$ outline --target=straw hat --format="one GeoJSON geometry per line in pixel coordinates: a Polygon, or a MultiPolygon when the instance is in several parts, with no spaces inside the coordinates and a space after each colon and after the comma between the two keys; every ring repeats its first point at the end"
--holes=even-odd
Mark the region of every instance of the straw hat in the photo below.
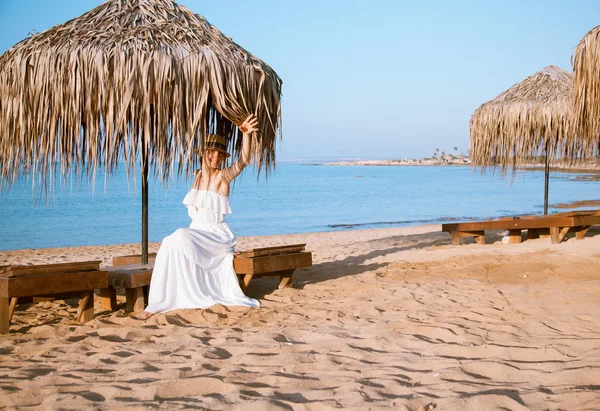
{"type": "MultiPolygon", "coordinates": [[[[217,134],[209,134],[206,138],[205,150],[215,150],[223,153],[227,159],[230,155],[227,151],[227,146],[225,138],[217,134]]],[[[201,155],[202,153],[201,149],[196,149],[193,151],[197,154],[201,155]]]]}

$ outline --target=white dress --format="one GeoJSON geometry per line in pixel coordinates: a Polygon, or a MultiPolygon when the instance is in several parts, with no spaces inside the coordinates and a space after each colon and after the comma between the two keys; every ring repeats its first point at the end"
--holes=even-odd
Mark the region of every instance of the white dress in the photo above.
{"type": "Polygon", "coordinates": [[[165,312],[177,309],[206,308],[214,305],[259,307],[260,303],[256,300],[245,296],[240,287],[233,266],[233,252],[237,239],[223,218],[231,212],[229,198],[207,190],[199,190],[192,188],[183,201],[192,220],[189,228],[180,228],[164,239],[156,257],[149,293],[147,312],[154,313],[165,312]]]}

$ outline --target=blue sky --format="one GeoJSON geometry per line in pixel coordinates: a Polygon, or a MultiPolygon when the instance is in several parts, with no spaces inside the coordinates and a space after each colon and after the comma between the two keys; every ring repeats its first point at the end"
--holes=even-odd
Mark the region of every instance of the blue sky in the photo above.
{"type": "MultiPolygon", "coordinates": [[[[362,0],[181,0],[179,3],[204,16],[225,34],[273,67],[283,80],[283,141],[279,143],[278,159],[361,157],[366,158],[411,158],[431,155],[436,148],[450,152],[455,145],[463,152],[468,151],[469,117],[477,107],[523,79],[550,64],[569,70],[571,55],[585,33],[600,23],[600,2],[568,0],[438,1],[362,0]]],[[[103,2],[98,0],[0,0],[0,54],[33,31],[42,31],[77,16],[103,2]]]]}

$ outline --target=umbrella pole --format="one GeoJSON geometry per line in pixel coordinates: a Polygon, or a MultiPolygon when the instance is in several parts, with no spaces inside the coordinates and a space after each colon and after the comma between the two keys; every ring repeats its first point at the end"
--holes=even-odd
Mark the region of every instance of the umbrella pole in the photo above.
{"type": "Polygon", "coordinates": [[[142,260],[141,262],[143,265],[148,264],[148,173],[147,152],[145,144],[142,144],[142,260]]]}
{"type": "Polygon", "coordinates": [[[548,151],[546,147],[545,175],[545,179],[544,198],[544,215],[548,215],[548,202],[549,180],[549,160],[548,151]]]}

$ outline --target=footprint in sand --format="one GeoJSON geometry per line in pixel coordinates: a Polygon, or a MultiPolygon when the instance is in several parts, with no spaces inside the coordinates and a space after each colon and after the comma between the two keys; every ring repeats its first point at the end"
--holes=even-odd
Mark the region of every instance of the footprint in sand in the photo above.
{"type": "Polygon", "coordinates": [[[202,354],[204,358],[210,359],[223,360],[228,359],[232,357],[232,354],[226,350],[216,347],[202,354]]]}
{"type": "Polygon", "coordinates": [[[76,392],[75,394],[79,395],[84,398],[90,401],[97,402],[103,402],[105,401],[105,397],[99,394],[94,392],[85,391],[83,392],[76,392]]]}
{"type": "Polygon", "coordinates": [[[122,358],[125,358],[130,357],[136,355],[136,353],[134,353],[127,351],[116,351],[118,352],[113,352],[112,355],[122,358]]]}

